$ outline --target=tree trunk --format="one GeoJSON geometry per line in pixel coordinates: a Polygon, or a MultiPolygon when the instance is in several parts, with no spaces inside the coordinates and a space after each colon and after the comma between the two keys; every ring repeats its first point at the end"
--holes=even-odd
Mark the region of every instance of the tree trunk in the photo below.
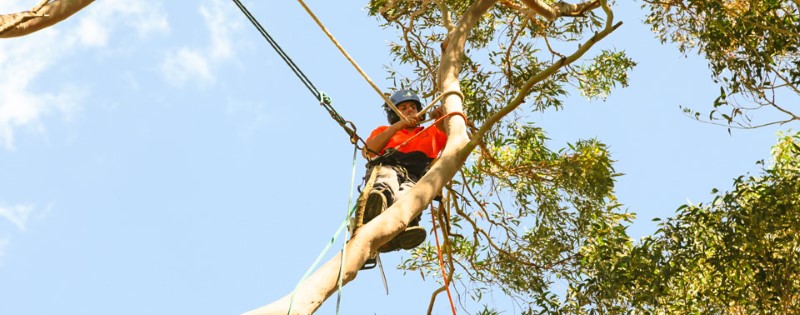
{"type": "MultiPolygon", "coordinates": [[[[452,179],[476,146],[468,140],[465,121],[458,115],[447,119],[446,130],[448,137],[446,146],[439,160],[415,186],[382,214],[359,229],[357,234],[345,245],[346,255],[343,270],[343,285],[353,280],[371,252],[375,252],[378,248],[405,229],[411,219],[419,215],[446,183],[452,179]]],[[[441,92],[452,91],[460,91],[458,77],[467,37],[481,16],[493,6],[496,0],[481,0],[476,2],[467,10],[457,26],[449,35],[449,44],[442,56],[439,74],[441,85],[441,92]]],[[[310,314],[317,310],[325,300],[335,292],[337,288],[341,257],[341,252],[316,271],[297,287],[292,305],[292,314],[310,314]]],[[[291,292],[277,301],[246,313],[248,315],[277,314],[287,314],[292,297],[291,292]]],[[[446,112],[462,112],[463,101],[455,94],[450,94],[444,100],[446,112]]]]}
{"type": "Polygon", "coordinates": [[[0,15],[0,38],[8,38],[22,36],[35,32],[53,25],[67,18],[93,2],[95,0],[58,0],[52,1],[44,0],[31,10],[23,12],[0,15]]]}

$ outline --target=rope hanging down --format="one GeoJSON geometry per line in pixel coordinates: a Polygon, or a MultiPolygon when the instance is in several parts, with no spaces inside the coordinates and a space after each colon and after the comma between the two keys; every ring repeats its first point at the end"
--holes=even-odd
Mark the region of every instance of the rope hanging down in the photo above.
{"type": "Polygon", "coordinates": [[[331,103],[331,99],[326,95],[318,90],[309,79],[283,50],[242,3],[238,0],[232,0],[236,5],[286,63],[307,88],[312,94],[328,112],[331,117],[344,129],[350,138],[350,141],[360,149],[366,146],[364,140],[357,135],[355,125],[350,121],[345,120],[333,107],[331,103]],[[361,142],[361,147],[357,144],[361,142]]]}

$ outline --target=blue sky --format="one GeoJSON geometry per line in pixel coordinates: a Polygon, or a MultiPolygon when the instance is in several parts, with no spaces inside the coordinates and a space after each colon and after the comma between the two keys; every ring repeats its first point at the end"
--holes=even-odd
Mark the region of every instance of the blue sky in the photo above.
{"type": "MultiPolygon", "coordinates": [[[[350,192],[352,148],[345,135],[229,0],[202,0],[193,2],[104,0],[96,2],[61,24],[25,37],[0,40],[0,314],[25,315],[56,313],[70,315],[117,314],[237,314],[267,303],[289,293],[343,219],[350,192]]],[[[553,148],[579,139],[597,138],[609,145],[617,171],[627,174],[617,181],[618,199],[639,216],[629,231],[636,238],[654,233],[653,217],[668,217],[682,203],[708,201],[711,188],[729,189],[733,177],[757,170],[755,161],[768,158],[778,127],[732,132],[685,118],[678,104],[706,110],[718,92],[702,59],[680,56],[674,47],[660,44],[640,21],[643,17],[638,2],[621,1],[615,16],[626,23],[597,47],[625,50],[638,64],[631,74],[630,88],[616,90],[604,101],[587,102],[576,95],[569,98],[563,111],[530,114],[548,132],[553,148]]],[[[259,3],[247,1],[251,11],[322,92],[329,93],[341,115],[355,123],[362,136],[385,121],[378,96],[339,53],[295,1],[259,3]]],[[[377,271],[363,272],[343,290],[343,314],[419,314],[425,311],[436,282],[394,269],[405,253],[383,255],[391,293],[386,297],[377,271]]],[[[396,36],[380,29],[359,3],[314,1],[308,3],[359,64],[383,88],[391,88],[383,66],[390,63],[386,44],[396,36]]],[[[0,12],[18,12],[32,7],[37,1],[7,0],[0,4],[0,12]]],[[[445,296],[439,296],[434,314],[449,314],[445,296]]],[[[334,314],[335,297],[322,306],[319,314],[334,314]]],[[[356,174],[362,176],[364,160],[358,159],[356,174]]]]}

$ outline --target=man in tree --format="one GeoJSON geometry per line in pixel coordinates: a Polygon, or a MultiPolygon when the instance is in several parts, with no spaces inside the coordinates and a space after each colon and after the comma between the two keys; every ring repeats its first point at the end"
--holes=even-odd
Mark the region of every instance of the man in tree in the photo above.
{"type": "MultiPolygon", "coordinates": [[[[425,128],[418,125],[424,118],[424,112],[421,116],[422,106],[419,96],[411,90],[401,89],[392,94],[389,99],[396,107],[403,119],[387,104],[383,105],[390,125],[379,127],[372,131],[366,142],[370,169],[367,174],[368,179],[372,172],[377,172],[373,188],[368,193],[364,214],[364,224],[378,216],[412,187],[424,174],[430,165],[443,149],[448,137],[443,131],[442,123],[425,128]]],[[[379,252],[389,252],[401,249],[411,249],[420,245],[426,239],[426,230],[418,224],[421,216],[417,216],[406,229],[380,248],[379,252]]],[[[437,118],[442,116],[444,109],[440,107],[432,111],[432,117],[437,118]]]]}

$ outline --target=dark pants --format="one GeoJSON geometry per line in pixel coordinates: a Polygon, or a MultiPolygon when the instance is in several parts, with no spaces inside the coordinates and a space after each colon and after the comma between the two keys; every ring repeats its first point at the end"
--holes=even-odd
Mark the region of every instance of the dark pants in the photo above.
{"type": "MultiPolygon", "coordinates": [[[[419,179],[412,175],[410,175],[406,169],[400,166],[386,165],[376,165],[371,167],[366,176],[371,176],[371,172],[378,171],[372,190],[373,191],[381,192],[386,198],[388,208],[397,200],[407,193],[416,183],[419,179]]],[[[408,226],[416,226],[419,222],[420,218],[418,215],[408,226]]]]}

